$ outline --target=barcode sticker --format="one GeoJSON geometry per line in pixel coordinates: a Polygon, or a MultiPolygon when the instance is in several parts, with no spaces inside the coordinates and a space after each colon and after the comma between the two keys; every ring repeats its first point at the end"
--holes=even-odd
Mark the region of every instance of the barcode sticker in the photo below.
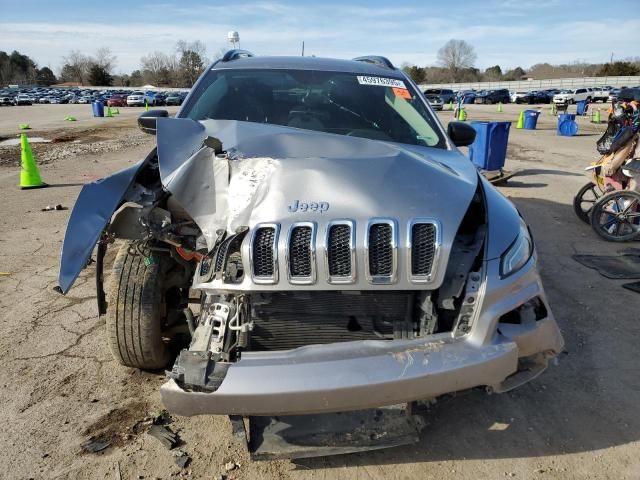
{"type": "Polygon", "coordinates": [[[401,80],[390,78],[383,77],[363,76],[357,76],[358,84],[365,85],[369,85],[387,87],[406,89],[405,83],[401,80]]]}

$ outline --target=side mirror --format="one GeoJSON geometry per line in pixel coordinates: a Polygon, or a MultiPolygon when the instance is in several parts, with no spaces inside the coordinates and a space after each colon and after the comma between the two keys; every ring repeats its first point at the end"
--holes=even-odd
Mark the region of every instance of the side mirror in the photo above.
{"type": "Polygon", "coordinates": [[[463,122],[454,121],[449,123],[447,129],[448,135],[454,144],[459,147],[463,146],[467,146],[473,143],[476,136],[476,132],[474,128],[467,124],[463,122]]]}
{"type": "Polygon", "coordinates": [[[155,135],[156,133],[156,121],[158,117],[169,117],[168,111],[164,110],[151,110],[146,112],[145,112],[138,117],[138,126],[143,132],[148,134],[155,135]]]}

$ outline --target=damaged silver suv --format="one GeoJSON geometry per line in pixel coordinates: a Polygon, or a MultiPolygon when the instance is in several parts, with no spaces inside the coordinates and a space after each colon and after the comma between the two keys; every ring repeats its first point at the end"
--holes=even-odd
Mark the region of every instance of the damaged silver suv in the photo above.
{"type": "Polygon", "coordinates": [[[169,411],[182,415],[217,414],[252,417],[328,414],[403,404],[475,387],[503,393],[536,377],[564,345],[541,284],[531,232],[512,204],[489,184],[457,147],[472,143],[476,132],[465,123],[451,122],[446,132],[413,81],[383,57],[363,57],[350,61],[300,57],[256,57],[244,51],[230,51],[203,73],[174,119],[164,111],[150,111],[138,120],[142,129],[157,136],[157,147],[139,164],[84,187],[72,212],[63,246],[59,282],[66,294],[97,246],[96,265],[99,312],[106,315],[108,341],[118,363],[142,369],[170,368],[160,394],[169,411]],[[118,238],[120,246],[107,285],[103,290],[103,266],[106,249],[118,238]]]}

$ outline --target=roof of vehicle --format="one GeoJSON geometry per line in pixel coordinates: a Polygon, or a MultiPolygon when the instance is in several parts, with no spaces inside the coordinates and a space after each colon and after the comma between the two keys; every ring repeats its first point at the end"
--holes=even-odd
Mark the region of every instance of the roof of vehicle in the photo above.
{"type": "Polygon", "coordinates": [[[347,60],[313,57],[291,56],[256,56],[252,57],[244,57],[225,62],[219,61],[213,67],[213,69],[237,69],[250,68],[307,70],[330,71],[354,73],[358,74],[383,76],[402,79],[404,78],[400,70],[395,70],[370,63],[362,61],[347,60]]]}

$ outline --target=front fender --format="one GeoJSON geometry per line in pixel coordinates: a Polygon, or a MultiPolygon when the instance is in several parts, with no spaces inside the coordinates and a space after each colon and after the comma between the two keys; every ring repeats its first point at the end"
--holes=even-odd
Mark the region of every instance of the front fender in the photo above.
{"type": "Polygon", "coordinates": [[[146,159],[126,169],[120,171],[112,175],[83,186],[77,199],[68,222],[61,252],[58,284],[63,294],[67,293],[83,269],[87,266],[93,250],[101,235],[108,224],[113,214],[123,201],[125,194],[133,182],[137,174],[145,164],[155,153],[153,150],[146,159]]]}

